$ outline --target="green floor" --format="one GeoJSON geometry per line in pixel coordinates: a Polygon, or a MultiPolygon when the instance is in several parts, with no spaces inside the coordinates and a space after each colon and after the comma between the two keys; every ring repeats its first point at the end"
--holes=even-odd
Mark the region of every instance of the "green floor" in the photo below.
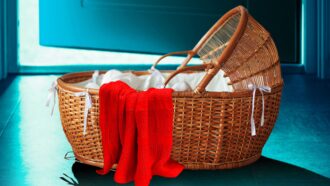
{"type": "MultiPolygon", "coordinates": [[[[310,76],[294,75],[287,75],[285,79],[285,84],[279,117],[275,127],[263,151],[263,157],[252,165],[237,169],[217,171],[184,171],[177,179],[168,179],[156,177],[152,180],[152,185],[209,185],[298,185],[330,185],[330,97],[330,81],[317,80],[310,76]]],[[[51,76],[13,76],[4,81],[0,81],[0,185],[34,185],[116,185],[112,180],[113,174],[102,176],[95,174],[95,168],[63,159],[64,154],[71,149],[66,140],[60,124],[59,114],[57,110],[52,118],[49,114],[50,110],[44,107],[48,87],[55,78],[51,76]]]]}

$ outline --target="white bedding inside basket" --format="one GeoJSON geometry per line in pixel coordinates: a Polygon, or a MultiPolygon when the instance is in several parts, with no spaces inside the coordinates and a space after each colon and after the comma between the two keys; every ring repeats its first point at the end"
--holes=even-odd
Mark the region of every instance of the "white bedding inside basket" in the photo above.
{"type": "MultiPolygon", "coordinates": [[[[75,83],[76,86],[87,88],[94,88],[98,89],[101,85],[107,83],[120,80],[126,83],[133,88],[137,90],[146,90],[149,88],[162,88],[164,83],[166,79],[169,75],[169,73],[162,73],[156,69],[152,70],[150,75],[144,75],[138,76],[132,73],[123,72],[116,70],[110,70],[103,74],[99,75],[98,71],[95,71],[91,79],[86,80],[81,82],[75,83]]],[[[206,72],[198,72],[194,73],[184,73],[176,75],[169,83],[167,86],[168,88],[172,88],[176,91],[185,91],[194,90],[205,75],[206,72]]],[[[206,86],[206,91],[223,92],[233,92],[233,87],[230,85],[228,85],[229,79],[224,77],[224,73],[221,69],[211,81],[207,87],[206,86]]]]}

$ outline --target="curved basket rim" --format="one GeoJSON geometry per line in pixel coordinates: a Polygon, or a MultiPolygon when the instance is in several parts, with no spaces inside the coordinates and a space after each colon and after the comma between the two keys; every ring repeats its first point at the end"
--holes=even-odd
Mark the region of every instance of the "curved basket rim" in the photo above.
{"type": "Polygon", "coordinates": [[[233,16],[238,13],[241,15],[240,19],[235,31],[228,42],[227,46],[221,54],[218,60],[217,59],[218,64],[214,64],[220,66],[223,62],[227,60],[232,53],[243,34],[245,30],[248,20],[248,14],[246,9],[242,6],[238,6],[234,8],[225,13],[204,35],[196,45],[193,49],[196,53],[201,49],[219,28],[225,23],[233,16]]]}
{"type": "MultiPolygon", "coordinates": [[[[76,86],[72,83],[68,83],[67,80],[78,77],[84,77],[88,76],[91,77],[93,73],[93,71],[86,71],[88,72],[83,72],[69,73],[62,76],[57,79],[58,86],[67,91],[74,92],[87,92],[93,96],[98,95],[99,91],[99,89],[87,88],[76,86]]],[[[212,92],[206,91],[202,94],[198,94],[193,91],[184,91],[180,92],[174,91],[171,96],[178,97],[204,97],[204,98],[208,97],[229,98],[251,97],[252,95],[252,91],[250,90],[239,90],[241,91],[231,92],[212,92]]],[[[277,93],[277,92],[282,90],[283,84],[284,84],[282,79],[281,83],[279,83],[271,87],[272,91],[269,93],[264,92],[264,95],[272,94],[277,93]]],[[[139,73],[147,73],[147,71],[132,71],[130,72],[139,73]]],[[[257,96],[262,94],[258,90],[256,93],[257,96]]],[[[101,74],[105,73],[105,71],[100,71],[101,74]]],[[[165,72],[167,71],[163,71],[161,72],[165,72]]]]}

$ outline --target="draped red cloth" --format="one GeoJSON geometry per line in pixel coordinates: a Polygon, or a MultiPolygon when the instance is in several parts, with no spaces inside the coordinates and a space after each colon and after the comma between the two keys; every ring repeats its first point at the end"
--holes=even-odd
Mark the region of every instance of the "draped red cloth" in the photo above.
{"type": "Polygon", "coordinates": [[[102,85],[99,92],[99,100],[100,126],[102,138],[104,161],[104,168],[96,171],[103,175],[108,173],[114,164],[118,163],[114,178],[115,182],[123,184],[134,181],[136,186],[145,186],[149,185],[153,175],[173,178],[179,175],[182,171],[184,167],[170,158],[172,146],[173,114],[172,94],[173,90],[168,88],[160,89],[151,88],[146,91],[139,92],[133,89],[121,81],[117,81],[102,85]]]}

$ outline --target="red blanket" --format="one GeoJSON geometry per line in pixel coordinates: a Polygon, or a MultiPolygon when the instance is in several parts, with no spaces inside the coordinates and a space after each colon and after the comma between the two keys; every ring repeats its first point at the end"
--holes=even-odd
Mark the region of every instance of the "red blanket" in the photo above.
{"type": "Polygon", "coordinates": [[[100,88],[99,95],[100,126],[102,135],[102,139],[104,160],[104,168],[96,172],[103,175],[109,172],[114,163],[118,163],[117,169],[114,178],[115,181],[122,184],[134,181],[137,186],[148,186],[153,175],[173,178],[179,175],[183,169],[182,165],[170,159],[170,155],[172,146],[173,110],[172,95],[173,89],[156,89],[152,88],[142,92],[138,92],[131,88],[126,84],[120,81],[105,84],[100,88]]]}

